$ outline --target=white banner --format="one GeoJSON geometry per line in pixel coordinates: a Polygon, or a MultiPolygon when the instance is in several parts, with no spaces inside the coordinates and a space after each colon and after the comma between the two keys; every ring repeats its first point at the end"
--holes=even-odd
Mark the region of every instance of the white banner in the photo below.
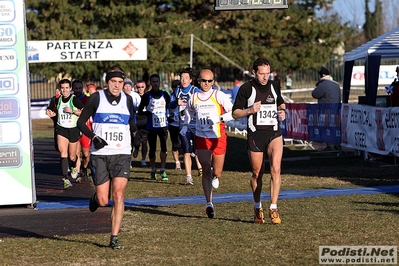
{"type": "Polygon", "coordinates": [[[28,59],[29,63],[60,62],[93,61],[115,61],[138,60],[147,60],[147,39],[143,38],[138,38],[136,39],[101,39],[79,40],[59,40],[37,41],[28,41],[28,59]]]}
{"type": "MultiPolygon", "coordinates": [[[[392,83],[393,81],[397,76],[396,69],[397,65],[380,65],[378,85],[388,85],[392,83]]],[[[353,69],[351,79],[351,85],[354,86],[365,86],[365,73],[364,66],[354,66],[353,69]]]]}
{"type": "Polygon", "coordinates": [[[341,111],[341,132],[342,146],[374,153],[385,155],[392,152],[395,156],[399,156],[399,107],[385,108],[381,108],[364,105],[347,104],[343,104],[341,111]]]}

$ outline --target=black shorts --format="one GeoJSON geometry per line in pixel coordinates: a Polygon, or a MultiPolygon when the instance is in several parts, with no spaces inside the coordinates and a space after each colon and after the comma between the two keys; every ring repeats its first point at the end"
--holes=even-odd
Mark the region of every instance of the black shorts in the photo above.
{"type": "Polygon", "coordinates": [[[170,139],[172,143],[172,151],[178,151],[181,147],[181,141],[180,128],[178,127],[173,126],[169,125],[168,129],[170,137],[170,139]]]}
{"type": "Polygon", "coordinates": [[[130,171],[131,155],[121,154],[123,155],[92,155],[91,158],[94,174],[93,180],[95,185],[100,185],[105,183],[115,177],[121,177],[130,178],[130,171]]]}
{"type": "Polygon", "coordinates": [[[60,135],[66,138],[71,142],[73,143],[78,141],[81,135],[81,134],[80,130],[76,127],[72,128],[65,128],[61,126],[57,125],[56,128],[57,135],[60,135]]]}
{"type": "Polygon", "coordinates": [[[274,139],[282,135],[281,131],[256,131],[249,134],[248,133],[247,144],[247,149],[254,152],[266,152],[268,144],[274,139]]]}

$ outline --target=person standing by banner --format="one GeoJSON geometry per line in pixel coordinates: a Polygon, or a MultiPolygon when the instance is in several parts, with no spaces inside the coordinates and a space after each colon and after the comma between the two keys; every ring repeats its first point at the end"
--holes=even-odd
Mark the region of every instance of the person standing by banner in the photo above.
{"type": "MultiPolygon", "coordinates": [[[[316,87],[312,92],[312,97],[318,100],[318,104],[331,103],[341,103],[341,92],[339,84],[333,80],[328,69],[321,67],[320,71],[319,69],[320,80],[317,82],[316,87]]],[[[332,143],[327,143],[327,147],[323,150],[328,151],[340,150],[340,148],[332,143]]]]}

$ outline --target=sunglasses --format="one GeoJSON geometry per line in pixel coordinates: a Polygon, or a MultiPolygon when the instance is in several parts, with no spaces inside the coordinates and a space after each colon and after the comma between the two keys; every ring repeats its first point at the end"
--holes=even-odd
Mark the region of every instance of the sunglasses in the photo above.
{"type": "Polygon", "coordinates": [[[213,82],[213,79],[208,80],[204,79],[200,79],[200,83],[201,82],[205,83],[206,82],[210,83],[213,82]]]}
{"type": "Polygon", "coordinates": [[[139,86],[136,88],[140,89],[141,88],[145,88],[145,86],[139,86]]]}

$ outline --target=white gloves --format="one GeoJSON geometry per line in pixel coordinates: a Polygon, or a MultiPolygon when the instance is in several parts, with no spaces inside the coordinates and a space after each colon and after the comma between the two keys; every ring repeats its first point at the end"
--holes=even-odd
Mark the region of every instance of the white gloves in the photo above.
{"type": "Polygon", "coordinates": [[[220,116],[220,122],[227,122],[235,119],[232,116],[232,112],[230,111],[231,112],[224,113],[224,114],[220,116]]]}
{"type": "Polygon", "coordinates": [[[180,133],[179,131],[180,135],[185,136],[188,129],[188,128],[185,124],[180,131],[180,133]]]}

